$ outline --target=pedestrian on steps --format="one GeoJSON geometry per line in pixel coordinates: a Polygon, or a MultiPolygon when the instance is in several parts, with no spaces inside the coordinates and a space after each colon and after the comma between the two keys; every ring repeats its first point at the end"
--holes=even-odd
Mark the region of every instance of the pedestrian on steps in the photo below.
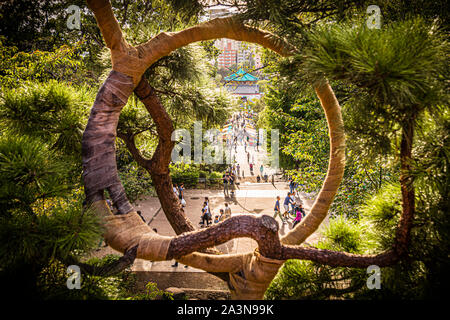
{"type": "Polygon", "coordinates": [[[292,199],[291,201],[290,194],[291,196],[290,191],[285,198],[284,202],[283,206],[284,205],[285,212],[283,214],[286,220],[288,219],[289,215],[289,204],[290,206],[292,199]]]}
{"type": "Polygon", "coordinates": [[[278,215],[280,218],[284,225],[285,223],[285,222],[280,210],[280,197],[278,196],[277,195],[274,209],[274,213],[273,218],[275,219],[278,215]]]}
{"type": "Polygon", "coordinates": [[[227,173],[224,173],[222,179],[223,179],[224,193],[225,196],[229,196],[229,178],[227,173]]]}
{"type": "Polygon", "coordinates": [[[231,218],[231,209],[228,204],[229,203],[225,203],[224,216],[224,220],[225,220],[229,218],[231,218]]]}

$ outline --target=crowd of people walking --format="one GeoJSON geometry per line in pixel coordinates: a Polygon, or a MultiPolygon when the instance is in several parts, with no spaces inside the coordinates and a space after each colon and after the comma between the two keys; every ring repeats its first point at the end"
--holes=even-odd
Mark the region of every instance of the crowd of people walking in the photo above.
{"type": "MultiPolygon", "coordinates": [[[[227,146],[236,152],[238,143],[244,145],[244,150],[250,172],[250,176],[254,176],[255,165],[253,151],[247,148],[250,146],[250,135],[245,126],[251,124],[251,120],[247,118],[243,112],[234,114],[229,124],[227,138],[227,146]]],[[[291,177],[289,180],[289,191],[281,204],[281,198],[277,195],[274,208],[274,218],[279,217],[283,225],[292,221],[292,227],[296,226],[306,214],[297,191],[297,185],[291,177]]],[[[244,168],[238,163],[236,163],[234,158],[233,164],[229,166],[222,176],[223,191],[225,198],[235,199],[236,195],[236,189],[239,189],[240,180],[245,177],[244,168]]],[[[201,209],[199,226],[203,228],[225,220],[231,217],[231,209],[228,202],[224,203],[224,207],[219,209],[219,213],[213,216],[212,211],[208,197],[205,197],[201,209]]],[[[174,184],[173,187],[174,194],[178,197],[182,206],[185,207],[186,203],[184,196],[184,186],[182,183],[178,185],[174,184]]],[[[268,181],[268,174],[263,164],[259,164],[259,174],[256,178],[257,182],[268,181]]],[[[256,152],[259,142],[259,138],[253,146],[256,152]]]]}
{"type": "Polygon", "coordinates": [[[208,197],[205,197],[205,200],[203,204],[202,209],[200,220],[200,224],[201,228],[210,226],[214,221],[214,223],[218,223],[227,219],[231,217],[231,209],[228,204],[229,203],[224,203],[224,208],[219,209],[220,214],[215,216],[213,221],[212,218],[211,210],[209,205],[209,201],[208,197]]]}
{"type": "Polygon", "coordinates": [[[285,224],[292,219],[293,225],[294,228],[306,215],[305,211],[303,207],[302,201],[298,193],[297,188],[298,186],[292,178],[289,179],[289,191],[284,199],[283,204],[284,211],[285,212],[281,213],[280,204],[280,196],[277,196],[275,203],[274,209],[274,213],[273,218],[279,217],[284,225],[285,224]]]}

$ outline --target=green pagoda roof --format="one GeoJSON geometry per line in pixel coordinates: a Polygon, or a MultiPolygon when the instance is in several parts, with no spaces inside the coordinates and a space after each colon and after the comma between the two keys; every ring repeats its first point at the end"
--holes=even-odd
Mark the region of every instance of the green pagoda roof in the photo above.
{"type": "Polygon", "coordinates": [[[243,69],[239,69],[238,71],[234,73],[229,76],[225,77],[225,81],[258,81],[258,78],[254,76],[249,73],[245,72],[243,69]]]}

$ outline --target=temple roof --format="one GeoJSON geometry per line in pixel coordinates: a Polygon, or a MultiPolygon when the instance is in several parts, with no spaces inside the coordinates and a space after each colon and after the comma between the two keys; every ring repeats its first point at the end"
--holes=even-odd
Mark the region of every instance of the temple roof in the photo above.
{"type": "Polygon", "coordinates": [[[229,76],[225,77],[225,81],[258,81],[258,78],[254,76],[249,73],[245,72],[243,69],[239,69],[238,71],[234,73],[229,76]]]}

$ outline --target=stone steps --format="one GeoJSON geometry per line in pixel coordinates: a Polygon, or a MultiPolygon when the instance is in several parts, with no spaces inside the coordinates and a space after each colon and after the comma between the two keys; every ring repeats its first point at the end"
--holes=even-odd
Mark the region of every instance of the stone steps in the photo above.
{"type": "Polygon", "coordinates": [[[136,276],[137,283],[135,288],[137,292],[145,292],[145,287],[148,282],[156,283],[160,290],[164,290],[171,287],[182,288],[186,288],[190,291],[224,291],[228,292],[228,288],[225,282],[217,277],[206,272],[189,272],[188,275],[184,272],[163,272],[141,271],[135,271],[133,272],[136,276]]]}
{"type": "Polygon", "coordinates": [[[173,294],[174,300],[182,299],[195,300],[231,300],[231,293],[227,290],[200,289],[188,288],[181,288],[169,287],[165,291],[173,294]]]}

